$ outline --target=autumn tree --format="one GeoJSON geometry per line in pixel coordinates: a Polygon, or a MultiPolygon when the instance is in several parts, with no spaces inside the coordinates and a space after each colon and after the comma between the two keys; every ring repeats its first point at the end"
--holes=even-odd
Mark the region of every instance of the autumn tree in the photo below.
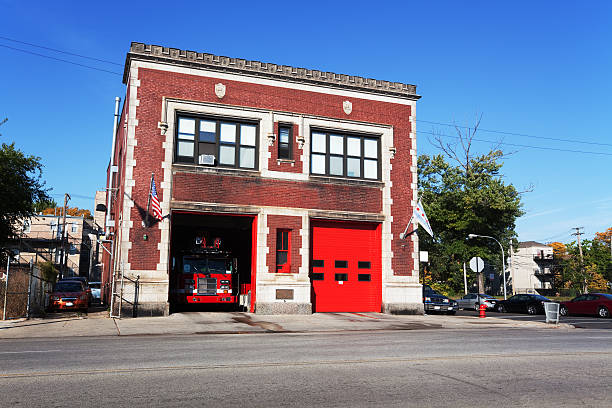
{"type": "MultiPolygon", "coordinates": [[[[86,209],[81,209],[77,207],[68,207],[66,210],[66,215],[78,217],[82,216],[87,219],[92,219],[93,217],[91,214],[90,210],[86,209]]],[[[49,207],[41,211],[44,216],[45,215],[63,214],[63,207],[52,206],[54,207],[49,207]]]]}

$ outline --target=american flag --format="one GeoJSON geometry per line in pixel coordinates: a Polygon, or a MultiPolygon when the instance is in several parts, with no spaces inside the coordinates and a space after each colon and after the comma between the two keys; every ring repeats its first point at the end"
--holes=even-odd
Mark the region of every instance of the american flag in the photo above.
{"type": "Polygon", "coordinates": [[[153,174],[152,176],[151,183],[152,183],[151,188],[151,207],[153,211],[153,217],[156,219],[161,221],[162,219],[161,209],[159,200],[157,194],[154,178],[153,174]]]}

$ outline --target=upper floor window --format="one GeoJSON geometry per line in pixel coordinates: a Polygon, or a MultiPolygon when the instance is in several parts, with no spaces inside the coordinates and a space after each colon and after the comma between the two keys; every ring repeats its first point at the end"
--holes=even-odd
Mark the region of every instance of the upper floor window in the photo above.
{"type": "Polygon", "coordinates": [[[179,116],[177,122],[176,145],[175,158],[176,162],[193,163],[208,166],[214,166],[253,169],[257,169],[258,127],[256,123],[220,119],[179,116]]]}
{"type": "Polygon", "coordinates": [[[78,225],[75,221],[75,223],[72,223],[71,230],[72,233],[74,233],[78,232],[78,225]]]}
{"type": "Polygon", "coordinates": [[[313,131],[311,135],[311,174],[319,175],[345,177],[376,180],[380,179],[380,142],[378,138],[358,135],[342,134],[333,132],[313,131]]]}
{"type": "Polygon", "coordinates": [[[278,159],[292,159],[292,126],[288,125],[284,125],[280,124],[278,132],[278,159]]]}

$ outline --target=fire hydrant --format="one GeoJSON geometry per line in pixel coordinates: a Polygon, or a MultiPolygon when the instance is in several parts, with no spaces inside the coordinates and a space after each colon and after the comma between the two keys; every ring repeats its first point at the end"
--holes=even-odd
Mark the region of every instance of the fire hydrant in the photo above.
{"type": "Polygon", "coordinates": [[[485,311],[486,313],[486,305],[484,304],[480,304],[479,309],[479,318],[485,318],[486,316],[485,311]]]}

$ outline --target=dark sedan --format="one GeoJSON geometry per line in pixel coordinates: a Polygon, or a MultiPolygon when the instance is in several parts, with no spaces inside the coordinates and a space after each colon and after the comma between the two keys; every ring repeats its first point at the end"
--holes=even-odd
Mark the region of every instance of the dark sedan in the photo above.
{"type": "Polygon", "coordinates": [[[517,294],[506,300],[498,301],[496,305],[495,310],[500,313],[508,312],[525,313],[532,315],[544,313],[544,302],[552,302],[547,298],[541,295],[527,294],[517,294]]]}
{"type": "Polygon", "coordinates": [[[591,293],[578,296],[570,301],[561,302],[559,312],[561,316],[566,316],[571,314],[576,315],[595,315],[604,318],[610,317],[610,312],[612,309],[612,294],[591,293]]]}

